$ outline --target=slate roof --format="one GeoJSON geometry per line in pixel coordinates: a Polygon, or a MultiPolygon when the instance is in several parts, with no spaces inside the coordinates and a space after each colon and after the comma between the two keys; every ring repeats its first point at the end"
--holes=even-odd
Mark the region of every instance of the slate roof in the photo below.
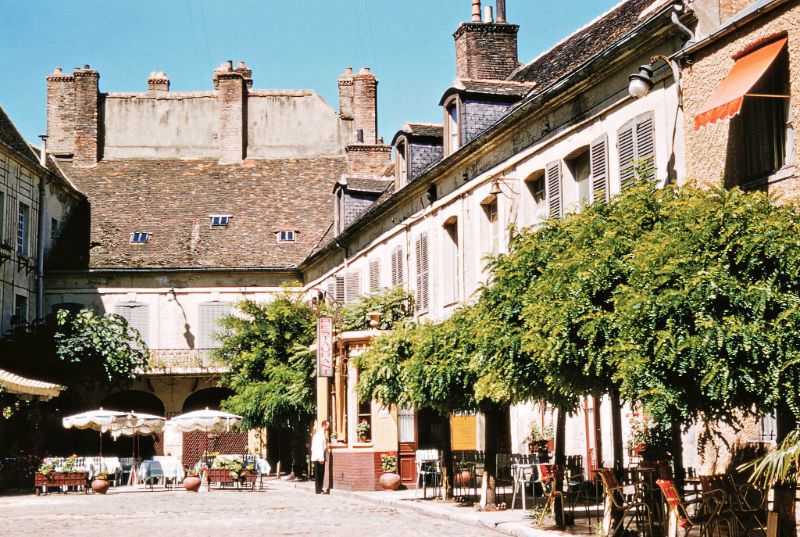
{"type": "Polygon", "coordinates": [[[0,105],[0,142],[8,148],[27,160],[33,164],[39,164],[27,143],[24,139],[2,107],[0,105]]]}
{"type": "Polygon", "coordinates": [[[606,13],[571,35],[526,65],[519,68],[509,76],[509,80],[534,83],[536,88],[541,90],[555,82],[607,48],[646,20],[649,15],[655,14],[655,9],[668,4],[670,0],[625,0],[606,13]]]}
{"type": "Polygon", "coordinates": [[[458,80],[466,92],[492,95],[522,97],[526,95],[531,89],[533,85],[526,83],[521,83],[514,81],[473,80],[462,79],[458,80]]]}
{"type": "Polygon", "coordinates": [[[415,136],[435,138],[443,138],[443,125],[439,124],[419,123],[407,123],[404,127],[403,131],[407,132],[415,136]]]}
{"type": "Polygon", "coordinates": [[[383,193],[393,180],[389,179],[379,179],[361,178],[349,176],[347,179],[347,189],[360,192],[373,193],[383,193]]]}
{"type": "Polygon", "coordinates": [[[330,223],[332,186],[346,169],[344,157],[295,159],[247,160],[241,165],[221,165],[215,160],[102,160],[95,168],[78,168],[67,162],[60,163],[66,174],[87,198],[92,211],[88,269],[159,269],[235,268],[240,269],[293,268],[318,244],[330,223]],[[277,243],[275,233],[281,230],[298,231],[295,243],[277,243]],[[211,228],[211,214],[231,215],[229,226],[222,228],[211,228]],[[153,233],[146,245],[130,244],[130,235],[136,231],[153,233]]]}

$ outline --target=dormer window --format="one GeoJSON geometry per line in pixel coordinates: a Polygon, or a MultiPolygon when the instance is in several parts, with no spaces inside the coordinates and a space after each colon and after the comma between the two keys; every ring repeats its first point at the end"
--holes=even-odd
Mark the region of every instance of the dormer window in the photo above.
{"type": "Polygon", "coordinates": [[[137,231],[132,233],[131,232],[130,241],[131,244],[146,244],[149,240],[151,234],[148,232],[137,231]]]}
{"type": "Polygon", "coordinates": [[[396,176],[398,183],[398,188],[401,188],[407,184],[408,180],[408,171],[407,148],[406,140],[400,140],[395,147],[396,157],[396,176]]]}
{"type": "Polygon", "coordinates": [[[229,223],[231,216],[229,215],[211,215],[211,227],[226,227],[229,223]]]}
{"type": "Polygon", "coordinates": [[[295,242],[296,238],[296,232],[293,230],[282,230],[277,233],[277,242],[282,243],[295,242]]]}
{"type": "Polygon", "coordinates": [[[445,136],[446,154],[449,155],[457,151],[460,146],[459,112],[458,99],[455,97],[446,102],[445,107],[445,136]]]}

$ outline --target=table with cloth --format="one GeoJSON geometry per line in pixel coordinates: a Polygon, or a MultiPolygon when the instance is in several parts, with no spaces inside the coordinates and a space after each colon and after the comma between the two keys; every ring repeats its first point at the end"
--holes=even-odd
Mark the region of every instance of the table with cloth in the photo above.
{"type": "Polygon", "coordinates": [[[89,474],[89,480],[93,479],[95,475],[99,473],[101,469],[106,471],[110,480],[117,481],[121,477],[122,471],[122,466],[119,457],[85,457],[85,467],[89,474]]]}
{"type": "Polygon", "coordinates": [[[139,468],[137,478],[138,483],[149,484],[152,486],[153,481],[161,479],[165,486],[170,483],[174,484],[180,482],[185,478],[184,473],[183,466],[180,460],[175,457],[161,456],[157,456],[152,459],[143,461],[139,468]]]}

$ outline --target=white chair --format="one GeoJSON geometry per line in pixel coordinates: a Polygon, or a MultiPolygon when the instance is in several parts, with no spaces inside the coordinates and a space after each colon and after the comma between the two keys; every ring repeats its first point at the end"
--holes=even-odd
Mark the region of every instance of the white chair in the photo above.
{"type": "Polygon", "coordinates": [[[513,464],[512,469],[513,489],[511,507],[513,509],[515,505],[515,500],[518,489],[521,496],[522,509],[526,511],[526,487],[528,483],[533,487],[535,472],[533,464],[513,464]]]}
{"type": "Polygon", "coordinates": [[[417,450],[415,460],[417,474],[416,483],[415,498],[421,486],[423,490],[423,498],[426,498],[427,488],[430,479],[434,488],[438,488],[439,484],[441,465],[440,455],[438,449],[427,449],[423,450],[417,450]]]}

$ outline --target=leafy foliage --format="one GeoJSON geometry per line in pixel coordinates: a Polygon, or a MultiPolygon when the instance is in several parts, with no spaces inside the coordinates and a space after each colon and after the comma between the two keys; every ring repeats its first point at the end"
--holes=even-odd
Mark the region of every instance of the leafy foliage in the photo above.
{"type": "Polygon", "coordinates": [[[800,429],[790,432],[776,449],[764,456],[744,465],[738,469],[743,470],[752,469],[753,473],[751,479],[754,483],[767,487],[779,483],[789,483],[798,481],[798,472],[800,468],[800,429]]]}
{"type": "Polygon", "coordinates": [[[377,330],[390,330],[394,328],[402,321],[412,317],[414,312],[413,295],[401,287],[386,288],[383,292],[361,296],[356,303],[343,307],[340,312],[341,321],[344,330],[366,330],[370,328],[368,313],[377,312],[381,314],[377,330]]]}

